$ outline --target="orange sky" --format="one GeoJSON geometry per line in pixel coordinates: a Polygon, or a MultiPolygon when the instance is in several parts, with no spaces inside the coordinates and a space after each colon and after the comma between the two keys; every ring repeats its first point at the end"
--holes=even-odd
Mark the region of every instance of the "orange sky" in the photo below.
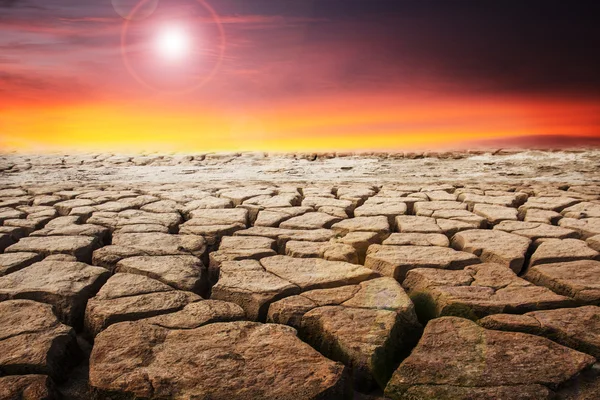
{"type": "MultiPolygon", "coordinates": [[[[10,1],[0,17],[0,150],[32,152],[75,151],[170,151],[185,152],[243,150],[292,151],[430,149],[468,147],[486,140],[550,135],[572,138],[575,146],[582,137],[600,141],[600,78],[590,72],[599,61],[588,53],[585,45],[546,49],[532,32],[556,29],[550,17],[540,26],[519,25],[519,16],[502,20],[502,9],[491,15],[481,11],[485,23],[473,23],[468,11],[443,8],[431,11],[409,5],[397,10],[394,5],[370,9],[365,2],[356,10],[332,0],[325,8],[319,0],[287,7],[267,0],[244,6],[232,0],[213,4],[224,28],[221,32],[208,9],[191,0],[162,1],[152,16],[127,23],[108,2],[92,1],[84,4],[71,0],[52,0],[53,8],[42,11],[10,1]],[[165,60],[153,45],[163,26],[174,22],[185,28],[193,49],[180,61],[165,60]],[[214,76],[199,89],[179,94],[214,71],[214,76]],[[389,16],[398,10],[397,19],[389,16]]],[[[578,38],[574,32],[586,22],[574,21],[561,34],[567,45],[578,38]]]]}

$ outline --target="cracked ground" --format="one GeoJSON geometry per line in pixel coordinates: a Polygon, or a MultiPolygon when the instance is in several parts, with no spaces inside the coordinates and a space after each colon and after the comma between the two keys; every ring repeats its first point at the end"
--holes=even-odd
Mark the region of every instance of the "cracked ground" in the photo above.
{"type": "Polygon", "coordinates": [[[110,154],[33,156],[11,154],[0,156],[0,399],[294,399],[600,399],[600,224],[600,150],[564,152],[520,151],[383,154],[279,154],[249,153],[127,156],[110,154]]]}

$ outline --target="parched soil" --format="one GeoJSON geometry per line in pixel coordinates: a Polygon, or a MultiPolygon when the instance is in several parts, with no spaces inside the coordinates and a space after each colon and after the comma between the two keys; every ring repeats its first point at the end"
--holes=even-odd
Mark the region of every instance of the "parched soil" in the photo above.
{"type": "Polygon", "coordinates": [[[472,399],[595,399],[600,397],[600,247],[600,151],[502,151],[381,154],[268,154],[260,153],[184,155],[0,155],[0,399],[472,399]]]}

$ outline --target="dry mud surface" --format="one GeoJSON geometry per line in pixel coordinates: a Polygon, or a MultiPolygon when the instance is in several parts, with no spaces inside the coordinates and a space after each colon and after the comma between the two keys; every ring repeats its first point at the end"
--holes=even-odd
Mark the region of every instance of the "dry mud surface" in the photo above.
{"type": "Polygon", "coordinates": [[[600,209],[600,151],[588,150],[567,152],[517,151],[428,154],[264,154],[23,156],[0,156],[0,399],[291,399],[600,399],[600,209]]]}

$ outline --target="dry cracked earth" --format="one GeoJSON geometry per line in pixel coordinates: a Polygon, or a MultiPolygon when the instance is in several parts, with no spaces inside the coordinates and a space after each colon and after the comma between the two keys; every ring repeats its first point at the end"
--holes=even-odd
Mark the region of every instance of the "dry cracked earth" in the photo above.
{"type": "Polygon", "coordinates": [[[293,155],[276,157],[238,154],[191,156],[1,156],[0,163],[0,399],[177,399],[234,400],[286,399],[600,399],[600,189],[600,151],[575,152],[545,152],[383,156],[293,155]]]}

